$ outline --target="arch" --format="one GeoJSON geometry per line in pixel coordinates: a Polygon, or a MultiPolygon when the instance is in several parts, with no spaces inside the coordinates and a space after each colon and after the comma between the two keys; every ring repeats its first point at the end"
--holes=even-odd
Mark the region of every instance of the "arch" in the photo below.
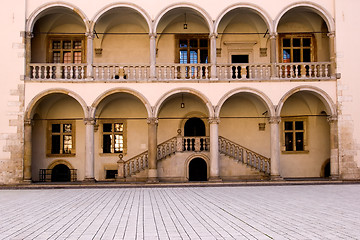
{"type": "Polygon", "coordinates": [[[169,6],[162,10],[157,16],[154,21],[153,30],[152,34],[153,33],[156,34],[156,31],[158,27],[158,25],[164,15],[170,11],[177,8],[189,8],[195,11],[200,14],[201,17],[206,21],[208,25],[209,33],[212,34],[213,32],[213,22],[210,15],[202,8],[194,4],[190,3],[180,3],[182,4],[177,3],[169,6]]]}
{"type": "Polygon", "coordinates": [[[150,15],[143,9],[140,7],[134,4],[128,3],[113,3],[106,6],[97,12],[92,20],[92,23],[90,28],[91,32],[93,32],[95,28],[95,26],[98,20],[107,12],[113,9],[118,8],[122,8],[120,7],[126,8],[130,8],[134,10],[142,16],[145,20],[148,26],[149,32],[150,34],[152,31],[152,23],[150,15]]]}
{"type": "Polygon", "coordinates": [[[71,10],[76,14],[83,20],[86,30],[86,32],[89,32],[89,21],[87,17],[83,11],[82,11],[74,5],[66,2],[59,2],[61,1],[54,3],[48,3],[43,5],[39,7],[30,14],[26,23],[26,31],[28,32],[32,32],[35,24],[37,20],[43,16],[46,12],[52,8],[62,7],[71,10]]]}
{"type": "Polygon", "coordinates": [[[55,160],[51,163],[48,165],[47,169],[52,169],[56,166],[61,164],[65,165],[70,169],[74,169],[74,167],[67,161],[62,159],[59,159],[55,160]]]}
{"type": "Polygon", "coordinates": [[[214,33],[217,33],[219,25],[224,16],[231,11],[236,9],[243,8],[249,9],[251,10],[261,17],[267,26],[268,29],[271,34],[274,30],[272,23],[272,21],[268,13],[258,6],[254,4],[233,4],[222,11],[217,18],[214,24],[214,33]]]}
{"type": "Polygon", "coordinates": [[[225,94],[220,100],[215,109],[215,117],[219,117],[221,109],[226,100],[230,98],[232,96],[239,93],[250,93],[254,95],[264,104],[267,109],[269,113],[270,118],[271,117],[275,116],[275,109],[273,104],[269,97],[262,92],[258,90],[250,88],[237,88],[239,89],[234,89],[225,94]]]}
{"type": "Polygon", "coordinates": [[[196,153],[191,155],[186,159],[185,164],[185,168],[186,176],[185,176],[189,181],[189,176],[190,172],[189,171],[190,163],[195,159],[202,159],[206,164],[206,175],[207,179],[205,180],[206,182],[209,178],[210,174],[210,160],[207,155],[199,153],[196,153]]]}
{"type": "Polygon", "coordinates": [[[151,106],[147,99],[140,93],[135,90],[127,88],[112,88],[114,89],[109,89],[109,90],[103,93],[98,97],[95,100],[92,105],[92,107],[94,110],[89,117],[95,117],[96,110],[98,106],[101,102],[103,100],[107,97],[113,94],[118,93],[127,93],[132,95],[139,99],[144,105],[145,107],[149,118],[152,117],[152,111],[151,106]]]}
{"type": "Polygon", "coordinates": [[[83,110],[84,114],[84,118],[88,118],[88,110],[86,102],[76,93],[70,90],[66,89],[54,88],[55,89],[51,89],[45,90],[39,93],[31,100],[27,106],[25,113],[25,120],[29,120],[33,117],[32,116],[34,110],[38,105],[41,99],[49,95],[59,93],[67,95],[75,99],[81,106],[83,110]]]}
{"type": "Polygon", "coordinates": [[[300,3],[295,3],[288,6],[283,9],[279,14],[274,21],[274,31],[277,31],[278,25],[282,17],[290,10],[295,8],[302,7],[309,8],[315,12],[324,20],[327,25],[329,32],[334,32],[335,30],[335,25],[334,20],[331,16],[329,12],[318,5],[310,2],[298,2],[300,3]]]}
{"type": "Polygon", "coordinates": [[[178,89],[174,89],[162,95],[155,105],[154,110],[154,117],[157,117],[161,108],[166,100],[171,96],[176,94],[179,93],[189,93],[194,95],[198,97],[206,104],[208,111],[209,116],[210,118],[214,116],[214,110],[210,101],[206,96],[194,89],[190,88],[176,88],[178,89]]]}
{"type": "Polygon", "coordinates": [[[327,112],[327,114],[333,116],[337,116],[336,107],[330,97],[326,92],[319,88],[311,86],[300,86],[292,89],[285,94],[280,100],[277,106],[276,111],[276,116],[280,118],[281,111],[286,100],[294,94],[298,92],[304,91],[312,93],[320,99],[326,108],[327,112]]]}

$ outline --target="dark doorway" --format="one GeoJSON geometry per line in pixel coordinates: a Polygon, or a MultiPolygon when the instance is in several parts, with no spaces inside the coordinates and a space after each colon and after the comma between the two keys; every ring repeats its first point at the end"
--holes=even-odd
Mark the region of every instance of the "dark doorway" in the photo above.
{"type": "Polygon", "coordinates": [[[52,169],[51,180],[53,182],[69,182],[71,179],[70,169],[65,165],[63,164],[58,164],[52,169]]]}
{"type": "MultiPolygon", "coordinates": [[[[231,63],[235,64],[248,63],[249,63],[249,55],[231,55],[231,63]]],[[[232,78],[241,78],[241,66],[235,67],[236,66],[232,67],[232,78]]],[[[249,76],[249,71],[248,67],[246,67],[247,73],[246,77],[248,78],[249,76]]]]}
{"type": "Polygon", "coordinates": [[[189,164],[189,181],[207,181],[207,166],[206,161],[201,158],[194,158],[189,164]]]}
{"type": "Polygon", "coordinates": [[[189,137],[201,136],[205,136],[205,125],[203,121],[199,118],[194,117],[187,120],[184,127],[184,136],[189,137]]]}
{"type": "Polygon", "coordinates": [[[331,161],[327,162],[324,168],[324,176],[325,178],[329,178],[331,173],[330,172],[330,162],[331,161]]]}

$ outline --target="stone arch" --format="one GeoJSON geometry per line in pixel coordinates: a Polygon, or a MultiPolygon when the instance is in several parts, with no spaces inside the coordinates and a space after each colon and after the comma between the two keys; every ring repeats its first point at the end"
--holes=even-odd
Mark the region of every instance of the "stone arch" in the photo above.
{"type": "Polygon", "coordinates": [[[154,110],[154,117],[157,117],[161,108],[166,100],[171,96],[176,94],[179,93],[189,93],[194,95],[200,98],[206,106],[208,110],[209,118],[213,117],[214,115],[214,110],[212,105],[210,101],[206,96],[194,89],[190,88],[176,88],[178,89],[174,89],[162,95],[155,105],[154,110]]]}
{"type": "Polygon", "coordinates": [[[319,15],[325,22],[327,25],[329,32],[331,32],[335,31],[335,25],[334,20],[329,12],[318,5],[310,2],[299,2],[290,5],[284,8],[279,14],[274,21],[274,31],[277,31],[278,25],[282,17],[290,10],[298,7],[302,7],[309,8],[319,15]]]}
{"type": "Polygon", "coordinates": [[[60,164],[66,165],[69,169],[74,169],[74,168],[71,164],[71,163],[65,160],[61,159],[56,159],[58,160],[55,160],[48,165],[47,169],[52,169],[56,166],[60,164]]]}
{"type": "Polygon", "coordinates": [[[210,175],[210,158],[206,155],[202,153],[193,153],[195,154],[191,154],[185,161],[185,178],[188,179],[189,179],[189,167],[190,163],[193,159],[200,158],[204,160],[207,166],[207,179],[209,179],[210,175]]]}
{"type": "Polygon", "coordinates": [[[273,23],[272,25],[272,20],[269,15],[268,13],[258,6],[254,4],[233,4],[222,11],[217,18],[214,24],[214,33],[217,33],[219,25],[224,16],[231,11],[236,9],[243,8],[251,10],[261,17],[269,30],[269,31],[271,34],[274,30],[273,23]]]}
{"type": "Polygon", "coordinates": [[[52,3],[48,3],[43,5],[39,7],[30,14],[26,23],[26,31],[28,32],[32,32],[35,24],[37,20],[43,16],[46,12],[47,11],[53,8],[62,7],[71,10],[76,14],[83,20],[86,30],[86,32],[89,32],[90,28],[88,19],[84,12],[82,11],[74,5],[66,2],[64,2],[58,1],[60,2],[52,3]]]}
{"type": "Polygon", "coordinates": [[[301,86],[294,88],[287,92],[280,100],[277,106],[276,111],[276,116],[280,118],[281,111],[286,100],[294,94],[298,92],[304,91],[309,92],[313,94],[319,98],[326,108],[327,112],[328,115],[333,116],[337,116],[336,106],[335,105],[331,99],[331,98],[326,92],[319,88],[311,86],[301,86]]]}
{"type": "Polygon", "coordinates": [[[213,32],[213,22],[210,15],[202,8],[194,4],[190,3],[182,3],[180,4],[174,4],[167,7],[160,12],[157,16],[154,21],[153,29],[153,33],[156,33],[156,31],[158,27],[158,25],[164,15],[170,11],[177,8],[189,8],[195,11],[204,19],[208,26],[209,32],[211,35],[213,32]]]}
{"type": "Polygon", "coordinates": [[[145,20],[148,26],[149,33],[152,32],[152,23],[150,15],[143,9],[140,7],[134,4],[128,3],[113,3],[106,6],[99,11],[97,12],[92,20],[91,26],[90,28],[91,32],[93,32],[96,24],[99,19],[107,12],[112,9],[124,7],[122,8],[130,8],[134,10],[142,16],[145,20]]]}
{"type": "Polygon", "coordinates": [[[84,114],[84,118],[88,118],[88,108],[86,102],[76,93],[70,90],[66,89],[62,89],[54,88],[56,89],[51,89],[45,90],[36,95],[29,103],[27,106],[25,113],[25,120],[29,120],[32,118],[33,112],[36,108],[40,102],[40,100],[46,96],[53,94],[58,93],[70,96],[71,97],[77,101],[81,106],[83,110],[84,114]]]}
{"type": "Polygon", "coordinates": [[[94,110],[89,117],[95,117],[96,110],[99,105],[103,99],[104,100],[107,97],[113,94],[118,93],[126,93],[130,94],[134,96],[138,99],[143,103],[145,107],[149,118],[153,116],[151,106],[147,99],[140,93],[132,89],[126,88],[112,88],[114,89],[109,89],[109,90],[103,93],[98,97],[95,100],[92,105],[92,107],[94,110]]]}
{"type": "Polygon", "coordinates": [[[221,109],[226,100],[230,98],[232,96],[238,93],[250,93],[257,97],[265,106],[267,109],[269,113],[270,118],[271,117],[275,116],[275,110],[274,106],[272,102],[268,96],[262,92],[258,90],[250,88],[239,88],[230,91],[223,96],[218,103],[215,109],[215,117],[219,117],[221,109]]]}

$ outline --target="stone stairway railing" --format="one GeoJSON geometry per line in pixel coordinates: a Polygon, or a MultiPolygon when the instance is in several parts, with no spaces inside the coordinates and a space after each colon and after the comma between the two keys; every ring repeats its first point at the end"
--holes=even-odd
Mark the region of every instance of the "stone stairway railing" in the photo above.
{"type": "Polygon", "coordinates": [[[219,136],[219,152],[233,158],[238,161],[258,170],[259,171],[267,174],[270,175],[270,159],[263,156],[257,153],[227,139],[223,137],[219,136]]]}

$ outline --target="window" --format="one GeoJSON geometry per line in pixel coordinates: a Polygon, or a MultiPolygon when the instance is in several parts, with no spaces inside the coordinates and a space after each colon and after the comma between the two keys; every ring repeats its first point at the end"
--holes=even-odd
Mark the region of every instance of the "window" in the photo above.
{"type": "Polygon", "coordinates": [[[106,170],[106,177],[104,178],[108,179],[112,179],[116,178],[117,173],[118,175],[118,170],[106,170]]]}
{"type": "Polygon", "coordinates": [[[105,153],[124,153],[126,148],[125,133],[126,125],[125,127],[125,122],[123,121],[118,120],[118,121],[102,123],[102,152],[105,153]]]}
{"type": "Polygon", "coordinates": [[[49,47],[48,62],[53,63],[76,63],[78,64],[84,62],[84,38],[80,36],[75,37],[49,37],[49,47]]]}
{"type": "Polygon", "coordinates": [[[200,35],[180,35],[176,36],[176,43],[177,47],[176,62],[179,63],[184,64],[209,63],[208,55],[209,57],[209,40],[208,35],[198,34],[200,35]]]}
{"type": "Polygon", "coordinates": [[[75,126],[73,122],[57,122],[51,121],[50,123],[49,121],[48,134],[48,143],[47,154],[50,155],[58,154],[63,155],[75,155],[75,126]]]}
{"type": "Polygon", "coordinates": [[[284,121],[284,142],[285,152],[301,152],[305,151],[305,142],[306,137],[305,130],[305,121],[303,120],[298,119],[294,120],[288,120],[284,121]]]}
{"type": "Polygon", "coordinates": [[[281,52],[280,57],[281,55],[281,62],[285,63],[296,62],[311,62],[316,61],[316,57],[314,49],[315,39],[313,35],[309,34],[304,34],[300,35],[280,35],[280,42],[281,46],[280,48],[281,52]]]}

